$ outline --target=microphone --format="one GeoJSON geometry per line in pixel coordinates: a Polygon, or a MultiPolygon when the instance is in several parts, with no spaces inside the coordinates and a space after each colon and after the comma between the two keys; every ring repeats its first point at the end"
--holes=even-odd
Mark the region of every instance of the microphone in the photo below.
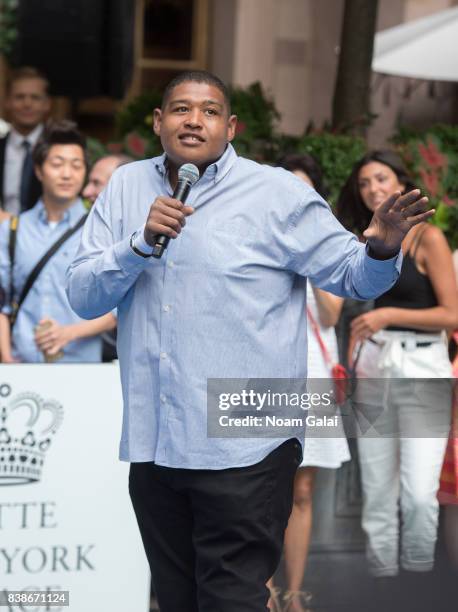
{"type": "MultiPolygon", "coordinates": [[[[199,169],[193,164],[189,163],[181,166],[178,171],[178,181],[172,197],[184,204],[189,194],[190,188],[199,178],[199,169]]],[[[156,237],[152,255],[155,258],[161,258],[170,240],[171,237],[161,234],[156,237]]]]}

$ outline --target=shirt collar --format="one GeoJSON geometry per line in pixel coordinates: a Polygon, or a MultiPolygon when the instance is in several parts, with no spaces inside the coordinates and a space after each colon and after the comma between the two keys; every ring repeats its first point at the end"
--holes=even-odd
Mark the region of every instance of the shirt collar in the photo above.
{"type": "Polygon", "coordinates": [[[43,124],[40,124],[26,136],[23,135],[18,132],[12,127],[9,134],[9,140],[13,146],[18,148],[22,147],[23,140],[26,140],[30,143],[32,147],[36,144],[43,130],[43,124]]]}
{"type": "MultiPolygon", "coordinates": [[[[238,157],[232,145],[228,143],[223,155],[217,160],[208,166],[203,176],[213,179],[215,183],[219,182],[229,171],[234,164],[238,157]]],[[[167,156],[164,152],[162,155],[153,159],[154,165],[157,171],[164,177],[167,173],[167,156]]]]}
{"type": "MultiPolygon", "coordinates": [[[[69,208],[65,210],[62,218],[59,223],[65,222],[71,227],[76,224],[83,215],[87,213],[87,210],[82,201],[81,198],[77,198],[74,202],[69,208]]],[[[43,202],[41,198],[34,207],[33,211],[34,210],[38,216],[38,218],[43,224],[48,224],[48,220],[46,210],[43,202]]]]}

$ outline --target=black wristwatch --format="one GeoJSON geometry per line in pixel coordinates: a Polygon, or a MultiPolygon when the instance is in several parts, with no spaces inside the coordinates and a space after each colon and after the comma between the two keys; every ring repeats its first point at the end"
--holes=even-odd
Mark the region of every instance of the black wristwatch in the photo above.
{"type": "Polygon", "coordinates": [[[370,246],[371,245],[367,245],[367,255],[373,259],[376,260],[380,261],[384,261],[395,258],[398,254],[399,256],[400,248],[396,253],[383,256],[377,255],[374,251],[370,246]]]}
{"type": "Polygon", "coordinates": [[[153,253],[147,254],[144,253],[134,246],[134,239],[136,235],[136,231],[131,235],[130,242],[130,246],[134,253],[144,258],[147,258],[152,257],[153,253]]]}

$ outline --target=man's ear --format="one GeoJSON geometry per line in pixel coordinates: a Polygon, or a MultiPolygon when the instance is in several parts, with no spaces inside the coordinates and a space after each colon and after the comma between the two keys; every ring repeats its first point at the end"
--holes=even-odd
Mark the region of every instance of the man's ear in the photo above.
{"type": "Polygon", "coordinates": [[[228,120],[227,137],[227,142],[231,142],[235,136],[237,123],[237,116],[235,115],[231,115],[228,120]]]}
{"type": "Polygon", "coordinates": [[[160,136],[161,125],[162,119],[162,113],[161,109],[157,108],[155,108],[153,112],[153,127],[154,133],[158,136],[160,136]]]}
{"type": "Polygon", "coordinates": [[[41,183],[43,180],[43,175],[41,167],[37,165],[34,165],[34,171],[36,176],[41,183]]]}

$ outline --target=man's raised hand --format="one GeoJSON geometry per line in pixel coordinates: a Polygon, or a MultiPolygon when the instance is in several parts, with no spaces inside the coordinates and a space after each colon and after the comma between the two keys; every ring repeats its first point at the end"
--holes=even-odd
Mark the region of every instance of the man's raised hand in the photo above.
{"type": "Polygon", "coordinates": [[[370,224],[363,234],[367,241],[373,255],[382,259],[393,257],[399,252],[403,239],[412,227],[430,218],[435,213],[434,209],[428,210],[428,198],[421,195],[420,190],[416,189],[403,195],[399,192],[395,192],[375,210],[370,224]]]}

